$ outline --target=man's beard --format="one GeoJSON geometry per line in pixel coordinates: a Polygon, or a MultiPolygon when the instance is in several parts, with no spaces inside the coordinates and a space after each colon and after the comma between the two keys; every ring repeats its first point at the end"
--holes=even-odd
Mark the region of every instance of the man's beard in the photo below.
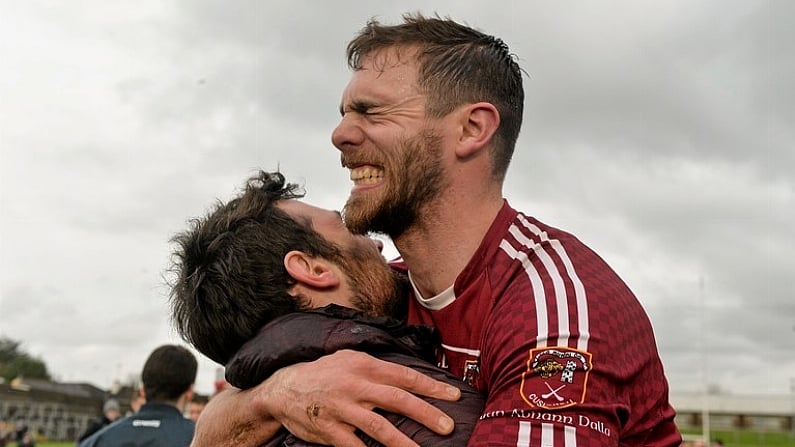
{"type": "Polygon", "coordinates": [[[386,187],[382,195],[376,198],[368,194],[351,195],[344,208],[345,222],[351,232],[358,234],[364,234],[368,232],[385,233],[394,239],[400,236],[410,227],[415,224],[423,207],[437,197],[444,186],[444,170],[442,166],[442,151],[440,142],[441,138],[427,129],[423,129],[415,136],[404,141],[401,150],[383,153],[385,158],[384,168],[386,187]]]}
{"type": "Polygon", "coordinates": [[[345,253],[340,263],[343,271],[347,273],[352,295],[351,301],[352,307],[374,316],[386,316],[403,319],[406,315],[409,285],[406,275],[398,272],[389,267],[381,258],[374,261],[371,254],[363,252],[353,248],[345,253]]]}

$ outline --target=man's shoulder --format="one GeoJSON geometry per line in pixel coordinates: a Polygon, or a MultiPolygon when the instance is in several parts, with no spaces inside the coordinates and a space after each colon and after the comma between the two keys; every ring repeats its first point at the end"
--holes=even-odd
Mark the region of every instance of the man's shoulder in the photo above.
{"type": "Polygon", "coordinates": [[[121,418],[100,427],[99,429],[89,436],[83,439],[78,445],[78,447],[100,447],[111,444],[107,442],[107,437],[110,432],[112,438],[116,436],[114,434],[121,427],[129,417],[125,418],[121,418]]]}
{"type": "Polygon", "coordinates": [[[186,445],[190,444],[195,428],[195,422],[182,416],[175,407],[173,411],[164,412],[148,410],[137,413],[119,420],[105,427],[81,443],[78,447],[109,447],[121,445],[120,443],[129,442],[136,443],[153,437],[152,433],[160,433],[153,436],[163,441],[175,440],[186,445]],[[154,432],[146,429],[156,429],[154,432]]]}

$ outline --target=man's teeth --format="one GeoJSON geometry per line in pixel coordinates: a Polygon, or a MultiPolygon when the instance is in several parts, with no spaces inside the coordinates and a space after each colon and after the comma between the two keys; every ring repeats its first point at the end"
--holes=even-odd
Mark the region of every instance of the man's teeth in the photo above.
{"type": "Polygon", "coordinates": [[[383,177],[383,171],[379,169],[371,167],[359,167],[361,168],[352,169],[350,175],[350,179],[356,184],[372,184],[376,182],[383,177]]]}

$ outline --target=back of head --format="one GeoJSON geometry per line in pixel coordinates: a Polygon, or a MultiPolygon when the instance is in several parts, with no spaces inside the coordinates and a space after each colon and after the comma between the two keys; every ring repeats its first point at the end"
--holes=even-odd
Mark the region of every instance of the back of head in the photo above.
{"type": "Polygon", "coordinates": [[[196,357],[186,348],[175,345],[163,345],[154,350],[145,362],[142,373],[142,380],[147,402],[163,402],[174,401],[191,388],[195,380],[198,366],[196,357]]]}
{"type": "Polygon", "coordinates": [[[289,293],[294,281],[284,268],[284,255],[292,250],[300,250],[314,256],[321,256],[332,259],[339,255],[335,247],[313,230],[310,222],[298,221],[274,205],[278,201],[302,197],[296,184],[286,183],[281,173],[260,172],[246,182],[244,193],[227,203],[220,203],[202,219],[194,219],[189,230],[172,238],[178,246],[174,253],[172,271],[175,277],[171,293],[172,320],[181,336],[209,358],[224,365],[233,354],[263,326],[274,318],[305,308],[306,304],[289,293]]]}
{"type": "Polygon", "coordinates": [[[105,416],[112,420],[119,417],[120,413],[120,406],[117,400],[113,399],[108,399],[103,406],[103,412],[105,416]]]}
{"type": "Polygon", "coordinates": [[[508,47],[502,40],[447,18],[428,17],[418,14],[404,14],[403,23],[396,25],[383,25],[373,18],[349,44],[347,50],[349,66],[355,70],[360,69],[363,58],[383,50],[393,49],[417,56],[419,65],[418,86],[428,97],[427,113],[432,116],[440,117],[467,103],[488,102],[496,107],[500,115],[500,124],[495,136],[493,152],[493,173],[497,178],[503,179],[514,150],[522,122],[523,114],[524,92],[522,82],[522,71],[508,47]]]}

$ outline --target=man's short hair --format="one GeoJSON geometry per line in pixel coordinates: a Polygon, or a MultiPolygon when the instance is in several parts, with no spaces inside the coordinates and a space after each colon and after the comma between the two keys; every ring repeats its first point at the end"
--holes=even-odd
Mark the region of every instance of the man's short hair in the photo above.
{"type": "Polygon", "coordinates": [[[172,401],[177,399],[194,384],[198,367],[197,359],[189,350],[181,346],[173,345],[163,345],[154,350],[149,356],[144,365],[142,373],[142,380],[147,402],[158,401],[172,401]]]}
{"type": "Polygon", "coordinates": [[[442,117],[465,103],[487,102],[493,104],[499,112],[500,123],[494,138],[495,143],[492,149],[493,174],[503,180],[513,154],[523,119],[524,93],[522,81],[522,71],[515,56],[501,39],[452,20],[438,16],[426,17],[419,13],[408,13],[403,15],[403,23],[395,25],[384,25],[374,18],[349,42],[347,49],[348,66],[354,70],[360,69],[364,58],[383,50],[409,51],[405,53],[418,57],[418,86],[428,98],[426,113],[433,117],[442,117]]]}

